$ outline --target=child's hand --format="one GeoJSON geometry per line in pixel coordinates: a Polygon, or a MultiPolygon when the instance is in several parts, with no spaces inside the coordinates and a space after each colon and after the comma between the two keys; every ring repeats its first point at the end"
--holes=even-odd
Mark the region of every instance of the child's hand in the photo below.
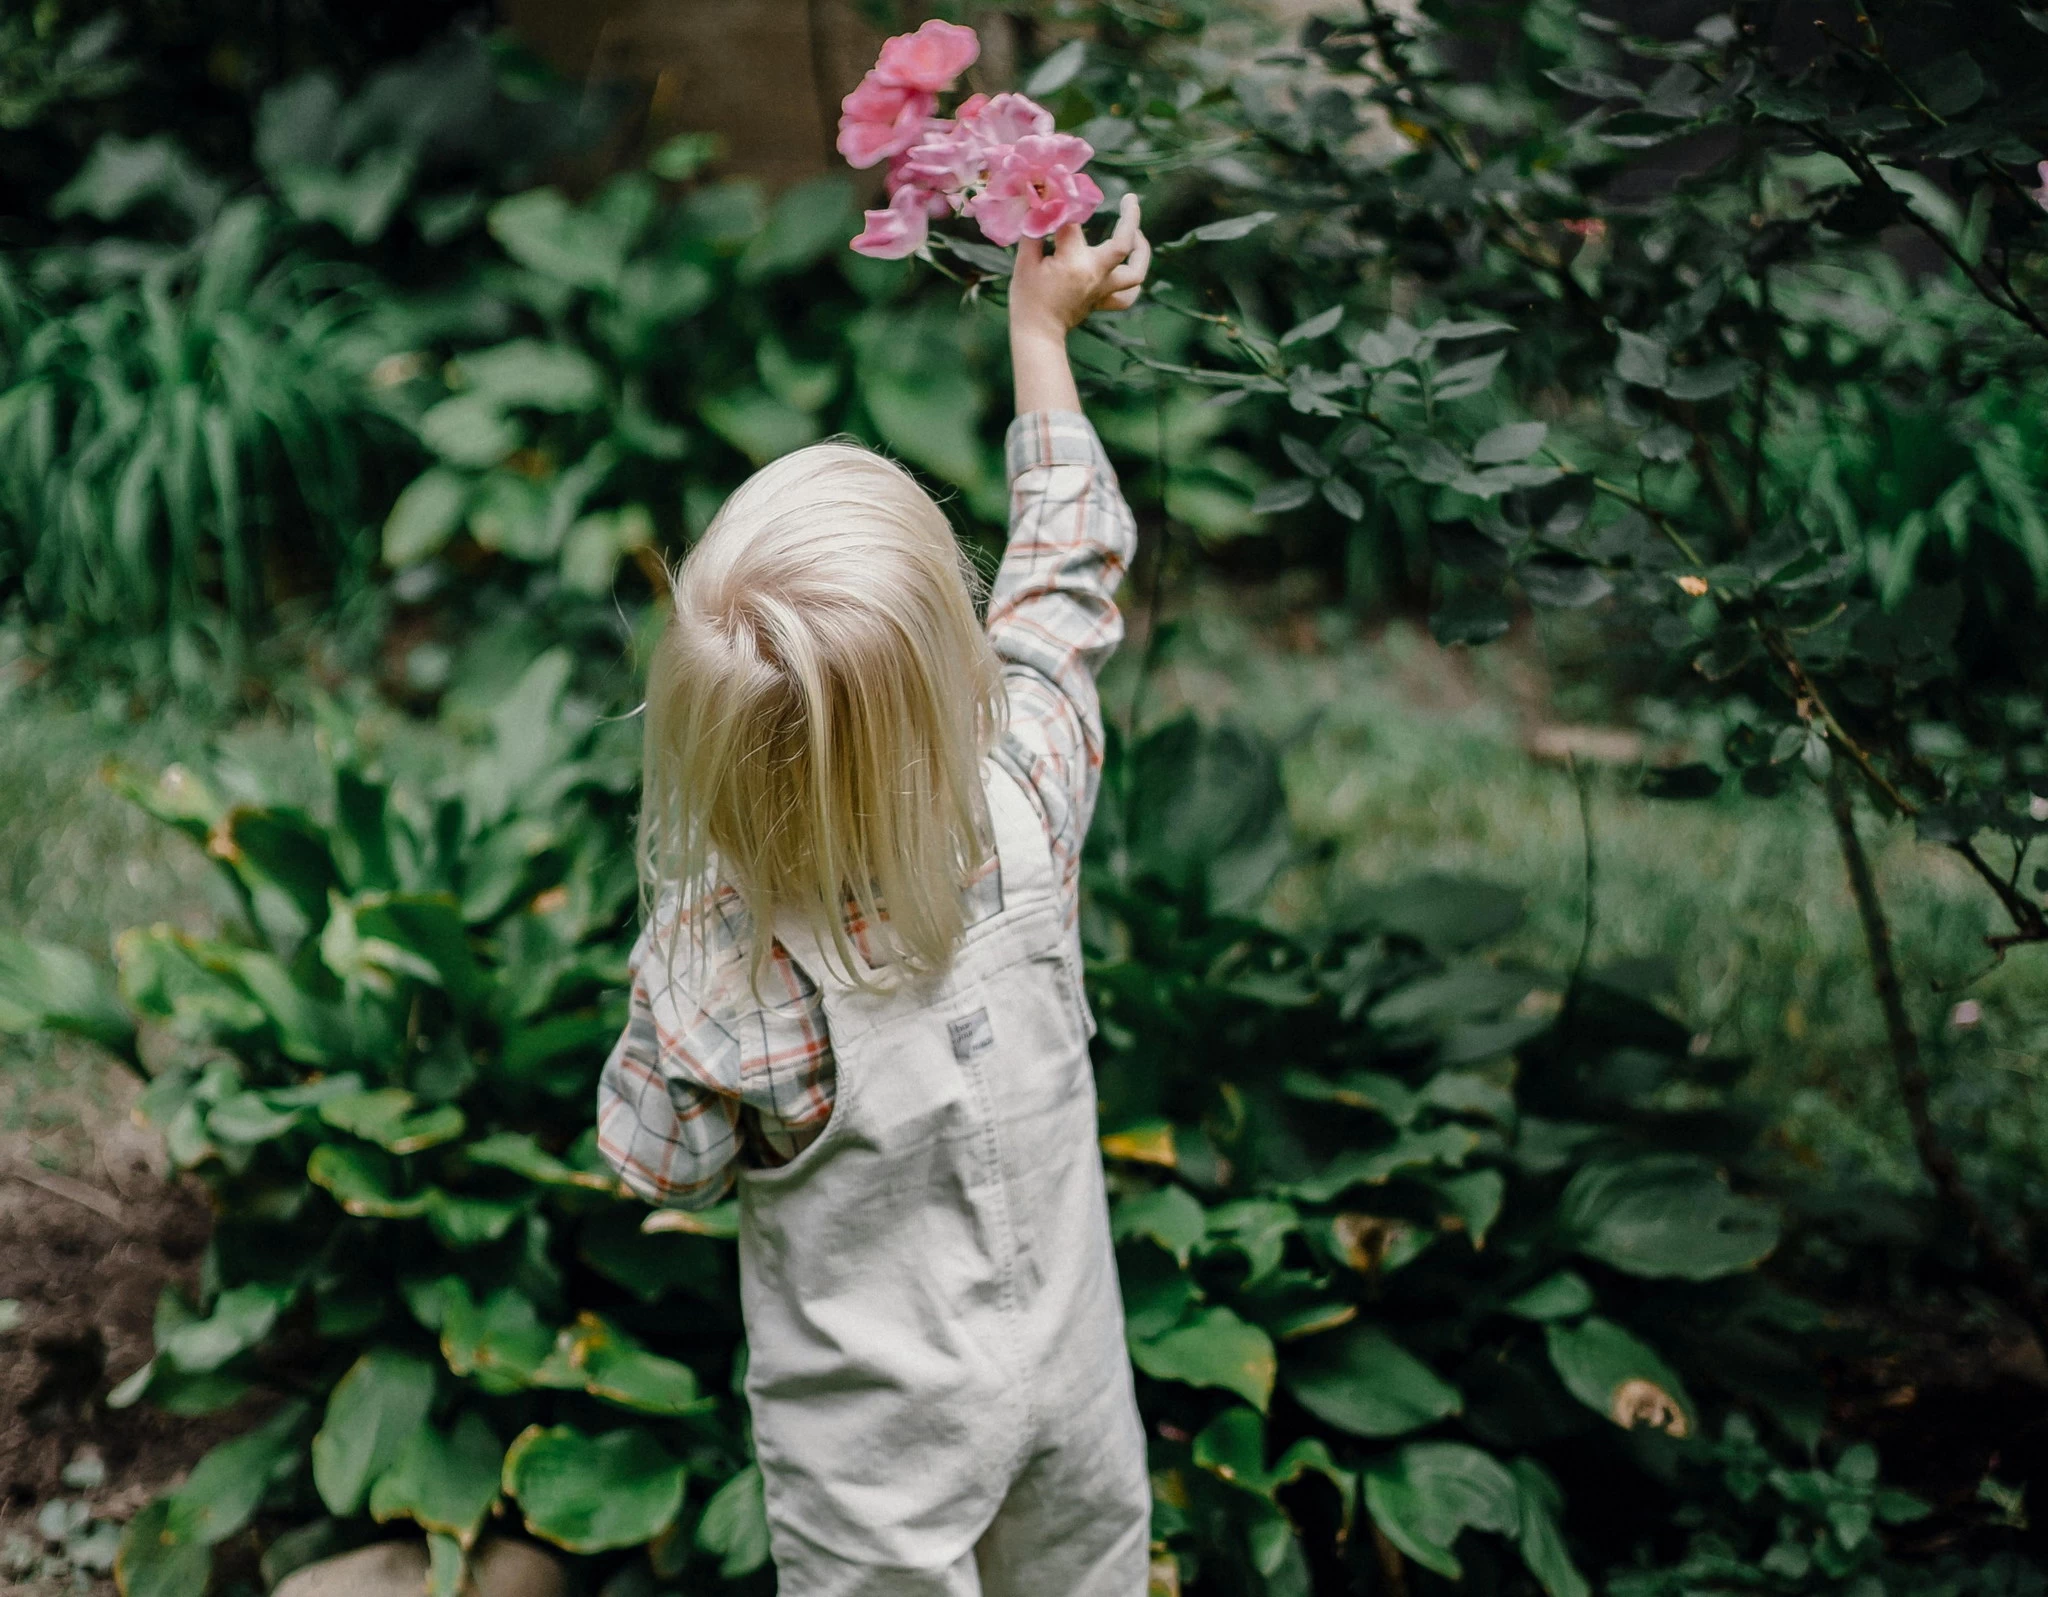
{"type": "Polygon", "coordinates": [[[1009,299],[1011,333],[1049,336],[1061,340],[1096,310],[1127,310],[1139,297],[1149,266],[1152,248],[1140,229],[1140,202],[1135,194],[1126,194],[1121,201],[1117,225],[1109,238],[1099,245],[1088,245],[1080,224],[1070,224],[1055,235],[1053,252],[1046,254],[1038,241],[1027,238],[1019,242],[1009,299]]]}

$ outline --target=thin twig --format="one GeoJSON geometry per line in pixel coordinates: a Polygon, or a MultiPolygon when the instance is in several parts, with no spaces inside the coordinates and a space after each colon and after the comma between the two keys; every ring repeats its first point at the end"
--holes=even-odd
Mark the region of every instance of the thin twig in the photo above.
{"type": "Polygon", "coordinates": [[[1933,1123],[1929,1102],[1929,1086],[1919,1040],[1906,1009],[1889,927],[1857,826],[1850,791],[1836,771],[1828,783],[1829,806],[1872,965],[1873,985],[1885,1022],[1893,1070],[1919,1161],[1941,1198],[1971,1234],[1981,1250],[1985,1273],[1997,1294],[2023,1319],[2044,1348],[2048,1348],[2048,1314],[2027,1265],[2004,1243],[1962,1177],[1957,1160],[1933,1123]]]}
{"type": "Polygon", "coordinates": [[[119,1202],[87,1183],[19,1161],[15,1161],[6,1166],[6,1174],[46,1192],[84,1207],[117,1224],[127,1217],[119,1202]]]}

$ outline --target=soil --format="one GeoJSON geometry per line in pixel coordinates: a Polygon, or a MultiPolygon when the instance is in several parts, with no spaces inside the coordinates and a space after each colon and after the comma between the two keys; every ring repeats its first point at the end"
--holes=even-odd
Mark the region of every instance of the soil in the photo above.
{"type": "MultiPolygon", "coordinates": [[[[146,1362],[153,1352],[152,1321],[158,1295],[170,1283],[192,1292],[209,1227],[209,1212],[195,1184],[167,1181],[157,1140],[126,1118],[135,1088],[111,1068],[85,1065],[89,1102],[73,1106],[59,1139],[26,1131],[0,1132],[0,1300],[18,1303],[18,1322],[0,1338],[0,1549],[16,1534],[36,1539],[37,1512],[52,1500],[84,1501],[97,1519],[121,1522],[181,1477],[204,1451],[246,1423],[234,1414],[192,1420],[141,1405],[114,1411],[104,1401],[111,1388],[146,1362]],[[83,1490],[64,1483],[66,1465],[96,1457],[104,1471],[101,1484],[83,1490]]],[[[10,1577],[0,1565],[0,1591],[15,1597],[46,1591],[112,1592],[110,1581],[79,1587],[67,1576],[60,1584],[10,1577]]]]}

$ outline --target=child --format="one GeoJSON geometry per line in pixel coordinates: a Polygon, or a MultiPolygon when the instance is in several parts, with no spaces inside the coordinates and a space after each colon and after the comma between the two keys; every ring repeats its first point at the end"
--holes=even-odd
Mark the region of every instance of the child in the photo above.
{"type": "Polygon", "coordinates": [[[1135,301],[1150,257],[1129,198],[1109,241],[1090,247],[1078,225],[1019,247],[1008,311],[1018,414],[1008,433],[1012,533],[982,628],[973,611],[974,577],[938,507],[892,462],[851,444],[820,443],[762,468],[732,496],[674,578],[674,613],[649,671],[641,858],[654,909],[635,955],[631,1019],[600,1084],[600,1144],[629,1187],[651,1201],[693,1208],[739,1185],[742,1305],[751,1349],[747,1386],[782,1597],[1141,1597],[1148,1581],[1149,1491],[1106,1212],[1076,928],[1078,861],[1098,786],[1103,733],[1094,673],[1122,636],[1112,597],[1134,548],[1134,523],[1077,397],[1064,340],[1093,311],[1135,301]]]}

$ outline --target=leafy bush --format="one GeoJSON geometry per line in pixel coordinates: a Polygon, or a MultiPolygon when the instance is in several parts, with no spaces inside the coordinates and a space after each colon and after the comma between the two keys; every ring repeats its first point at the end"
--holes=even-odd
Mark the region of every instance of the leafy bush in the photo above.
{"type": "MultiPolygon", "coordinates": [[[[1509,890],[1442,878],[1374,890],[1313,938],[1284,937],[1245,914],[1284,855],[1274,751],[1249,733],[1176,721],[1111,761],[1086,920],[1120,1269],[1154,1455],[1159,1534],[1201,1591],[1307,1593],[1312,1570],[1398,1557],[1447,1577],[1507,1554],[1557,1597],[1642,1539],[1599,1511],[1620,1479],[1668,1513],[1658,1459],[1688,1456],[1731,1405],[1769,1413],[1779,1446],[1811,1445],[1822,1418],[1795,1336],[1803,1311],[1753,1272],[1779,1235],[1772,1204],[1730,1189],[1756,1126],[1724,1093],[1734,1062],[1694,1056],[1686,1029],[1597,974],[1516,969],[1483,953],[1520,915],[1509,890]]],[[[140,804],[207,850],[244,908],[244,923],[215,940],[144,926],[118,938],[118,991],[78,954],[11,941],[0,959],[0,1020],[70,1030],[159,1063],[141,1103],[178,1163],[210,1184],[219,1216],[199,1302],[164,1299],[156,1358],[113,1396],[202,1413],[264,1393],[263,1420],[134,1521],[120,1563],[129,1596],[199,1590],[214,1547],[260,1521],[277,1569],[408,1519],[432,1535],[444,1590],[495,1511],[569,1551],[667,1580],[754,1579],[766,1549],[741,1402],[732,1206],[648,1223],[594,1155],[594,1077],[620,1017],[635,898],[628,842],[634,736],[571,692],[567,657],[548,652],[475,718],[477,737],[385,736],[330,705],[320,715],[331,792],[317,811],[225,796],[189,767],[127,785],[140,804]]]]}

